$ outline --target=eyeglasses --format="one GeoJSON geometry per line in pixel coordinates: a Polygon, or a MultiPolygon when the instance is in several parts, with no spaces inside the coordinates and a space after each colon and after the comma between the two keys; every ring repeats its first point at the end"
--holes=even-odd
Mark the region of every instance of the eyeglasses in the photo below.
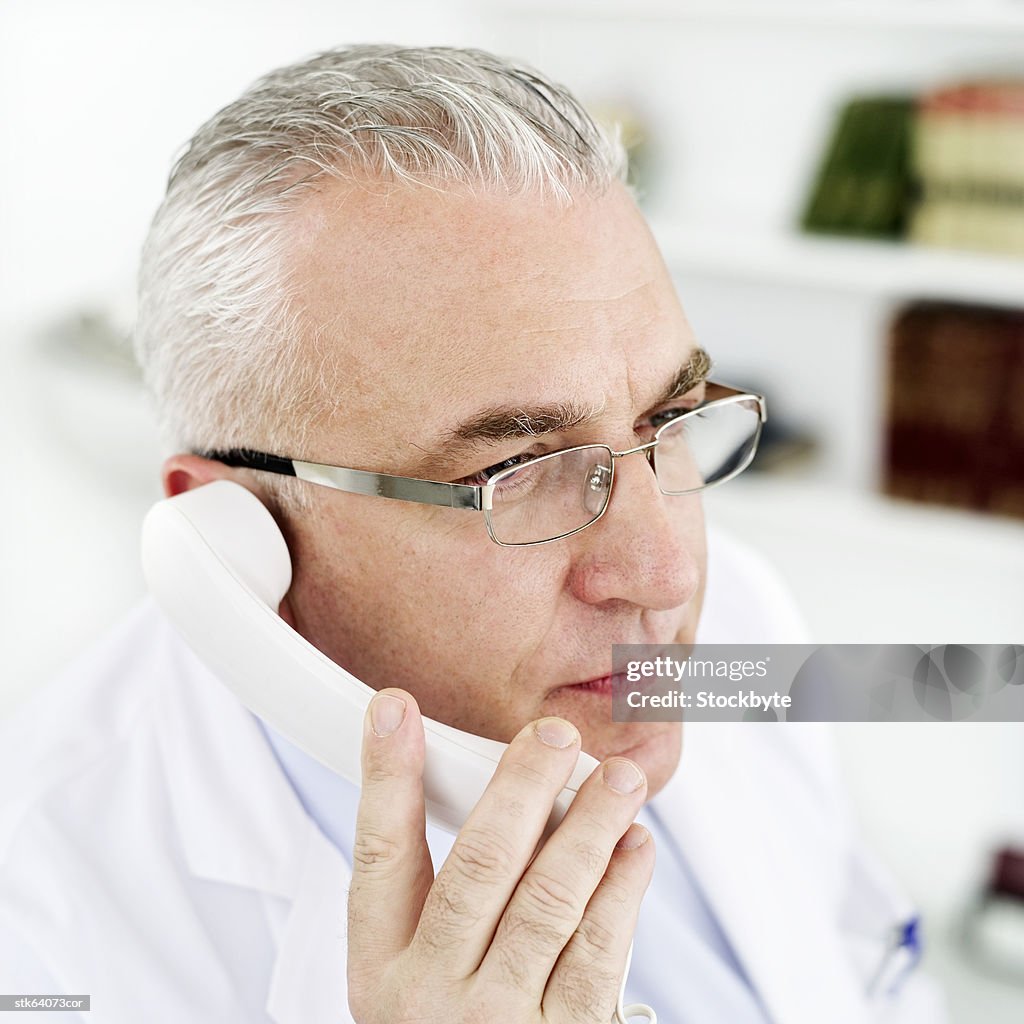
{"type": "Polygon", "coordinates": [[[492,473],[484,484],[446,483],[325,465],[244,449],[196,453],[228,465],[288,475],[345,492],[483,512],[489,537],[497,544],[509,547],[539,545],[572,536],[599,520],[608,508],[614,479],[615,459],[643,451],[655,474],[661,493],[670,496],[693,494],[739,475],[753,460],[766,418],[765,397],[707,380],[705,401],[695,408],[683,411],[658,427],[651,442],[620,452],[602,444],[587,444],[547,453],[492,473]]]}

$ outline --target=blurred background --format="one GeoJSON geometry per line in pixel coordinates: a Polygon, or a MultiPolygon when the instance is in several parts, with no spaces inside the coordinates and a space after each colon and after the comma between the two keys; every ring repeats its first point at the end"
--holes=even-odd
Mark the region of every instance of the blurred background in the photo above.
{"type": "MultiPolygon", "coordinates": [[[[175,153],[200,123],[268,69],[329,46],[364,41],[479,46],[526,59],[572,87],[598,117],[621,125],[631,149],[631,172],[698,338],[715,358],[718,377],[767,394],[771,427],[755,471],[706,496],[708,516],[761,550],[792,586],[817,642],[1007,643],[1024,638],[1024,2],[1011,0],[883,0],[743,3],[738,0],[576,0],[353,4],[312,0],[219,0],[131,3],[126,0],[6,0],[0,13],[0,99],[4,145],[0,174],[0,419],[6,460],[0,518],[4,668],[0,689],[3,716],[144,593],[136,550],[140,518],[159,493],[159,450],[130,355],[135,261],[175,153]]],[[[1024,725],[959,724],[837,726],[846,775],[867,836],[922,906],[931,940],[925,960],[946,986],[954,1021],[1024,1020],[1024,884],[1008,849],[1024,847],[1024,725]]]]}

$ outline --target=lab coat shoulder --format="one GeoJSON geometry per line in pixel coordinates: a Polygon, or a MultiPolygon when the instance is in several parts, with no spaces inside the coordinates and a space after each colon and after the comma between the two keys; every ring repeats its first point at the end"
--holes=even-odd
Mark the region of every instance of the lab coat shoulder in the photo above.
{"type": "MultiPolygon", "coordinates": [[[[833,1020],[941,1024],[947,1019],[940,992],[928,976],[913,970],[891,997],[865,998],[894,928],[915,916],[914,903],[862,838],[842,773],[831,723],[691,723],[686,726],[682,764],[660,800],[675,803],[669,814],[702,872],[702,881],[734,941],[746,952],[746,964],[773,1006],[792,1008],[793,1019],[812,1019],[816,1012],[833,1020]],[[802,949],[804,962],[817,968],[791,987],[785,984],[802,949]],[[717,822],[714,840],[700,832],[699,822],[717,822]],[[735,879],[743,873],[748,884],[737,887],[735,879]]],[[[709,527],[707,591],[697,642],[713,644],[810,644],[810,631],[780,572],[753,548],[724,531],[709,527]]]]}
{"type": "Polygon", "coordinates": [[[900,962],[889,957],[899,927],[917,915],[913,902],[861,838],[830,752],[817,735],[811,743],[801,737],[809,724],[713,723],[687,723],[681,760],[675,775],[652,802],[685,853],[715,914],[772,1020],[784,1024],[827,1020],[832,1024],[945,1024],[946,1016],[936,985],[918,970],[910,971],[892,993],[878,989],[875,981],[883,964],[900,962]]]}
{"type": "MultiPolygon", "coordinates": [[[[781,572],[756,549],[728,532],[709,524],[707,531],[708,565],[704,609],[696,636],[697,643],[723,645],[811,644],[810,630],[781,572]]],[[[842,834],[849,822],[832,726],[827,723],[788,723],[784,729],[746,724],[738,726],[739,732],[730,733],[731,726],[714,726],[719,738],[731,735],[758,746],[760,764],[775,763],[785,783],[787,800],[799,803],[798,794],[807,800],[808,822],[828,835],[842,834]]]]}
{"type": "Polygon", "coordinates": [[[45,812],[50,797],[72,786],[115,752],[119,744],[131,740],[137,718],[151,708],[152,687],[157,682],[152,669],[155,653],[149,645],[138,643],[139,631],[150,609],[140,606],[61,674],[41,687],[8,718],[0,722],[0,864],[8,858],[20,829],[45,812]]]}
{"type": "Polygon", "coordinates": [[[0,757],[0,991],[93,994],[93,1011],[81,1019],[122,1023],[143,1019],[235,1022],[263,1020],[277,942],[272,930],[283,918],[310,831],[285,782],[275,776],[275,768],[251,718],[197,662],[148,600],[65,674],[43,688],[3,725],[0,757]],[[248,842],[262,851],[246,868],[237,865],[248,842]],[[267,793],[260,814],[250,813],[263,794],[267,793]],[[274,803],[285,792],[285,811],[274,803]]]}
{"type": "Polygon", "coordinates": [[[95,978],[90,969],[77,970],[85,935],[102,936],[102,920],[84,921],[80,915],[92,892],[110,892],[107,876],[119,868],[117,834],[143,809],[132,804],[130,771],[138,766],[139,737],[146,731],[152,686],[151,655],[144,644],[127,642],[138,635],[143,612],[139,609],[59,676],[40,688],[13,715],[0,724],[0,987],[3,991],[63,994],[92,992],[95,978]],[[93,799],[102,790],[106,799],[93,799]]]}
{"type": "Polygon", "coordinates": [[[710,524],[707,528],[707,575],[704,606],[696,637],[697,642],[711,644],[794,644],[811,642],[809,628],[782,574],[757,549],[725,530],[710,524]]]}

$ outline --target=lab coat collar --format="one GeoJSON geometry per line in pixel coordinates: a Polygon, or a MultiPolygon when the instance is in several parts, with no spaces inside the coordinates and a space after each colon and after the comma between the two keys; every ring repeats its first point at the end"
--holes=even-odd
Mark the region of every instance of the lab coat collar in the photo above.
{"type": "Polygon", "coordinates": [[[831,1024],[863,1024],[869,1019],[863,991],[842,950],[834,916],[813,882],[803,876],[799,857],[791,855],[795,838],[787,831],[786,821],[757,798],[758,787],[749,784],[757,772],[758,739],[744,730],[786,727],[751,723],[691,723],[684,726],[684,749],[678,770],[651,804],[679,843],[740,962],[773,1023],[827,1021],[831,1024]],[[707,733],[712,729],[736,729],[735,743],[724,743],[707,733]]]}
{"type": "Polygon", "coordinates": [[[197,877],[251,888],[292,899],[307,838],[308,819],[280,771],[256,721],[219,680],[180,643],[170,641],[167,657],[177,662],[162,693],[160,740],[172,807],[179,830],[184,856],[190,871],[197,877]]]}
{"type": "Polygon", "coordinates": [[[267,1013],[278,1024],[347,1023],[345,905],[351,870],[335,846],[324,836],[302,807],[254,717],[194,655],[172,636],[166,636],[166,656],[173,670],[161,695],[160,741],[170,798],[187,867],[195,877],[252,889],[290,902],[281,933],[266,1004],[267,1013]]]}

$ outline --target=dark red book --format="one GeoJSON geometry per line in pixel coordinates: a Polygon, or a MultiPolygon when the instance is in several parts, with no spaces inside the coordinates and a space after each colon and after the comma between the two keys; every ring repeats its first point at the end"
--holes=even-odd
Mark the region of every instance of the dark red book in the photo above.
{"type": "Polygon", "coordinates": [[[1024,517],[1024,312],[938,302],[920,302],[907,307],[895,319],[890,334],[883,487],[888,494],[900,497],[1024,517]]]}

